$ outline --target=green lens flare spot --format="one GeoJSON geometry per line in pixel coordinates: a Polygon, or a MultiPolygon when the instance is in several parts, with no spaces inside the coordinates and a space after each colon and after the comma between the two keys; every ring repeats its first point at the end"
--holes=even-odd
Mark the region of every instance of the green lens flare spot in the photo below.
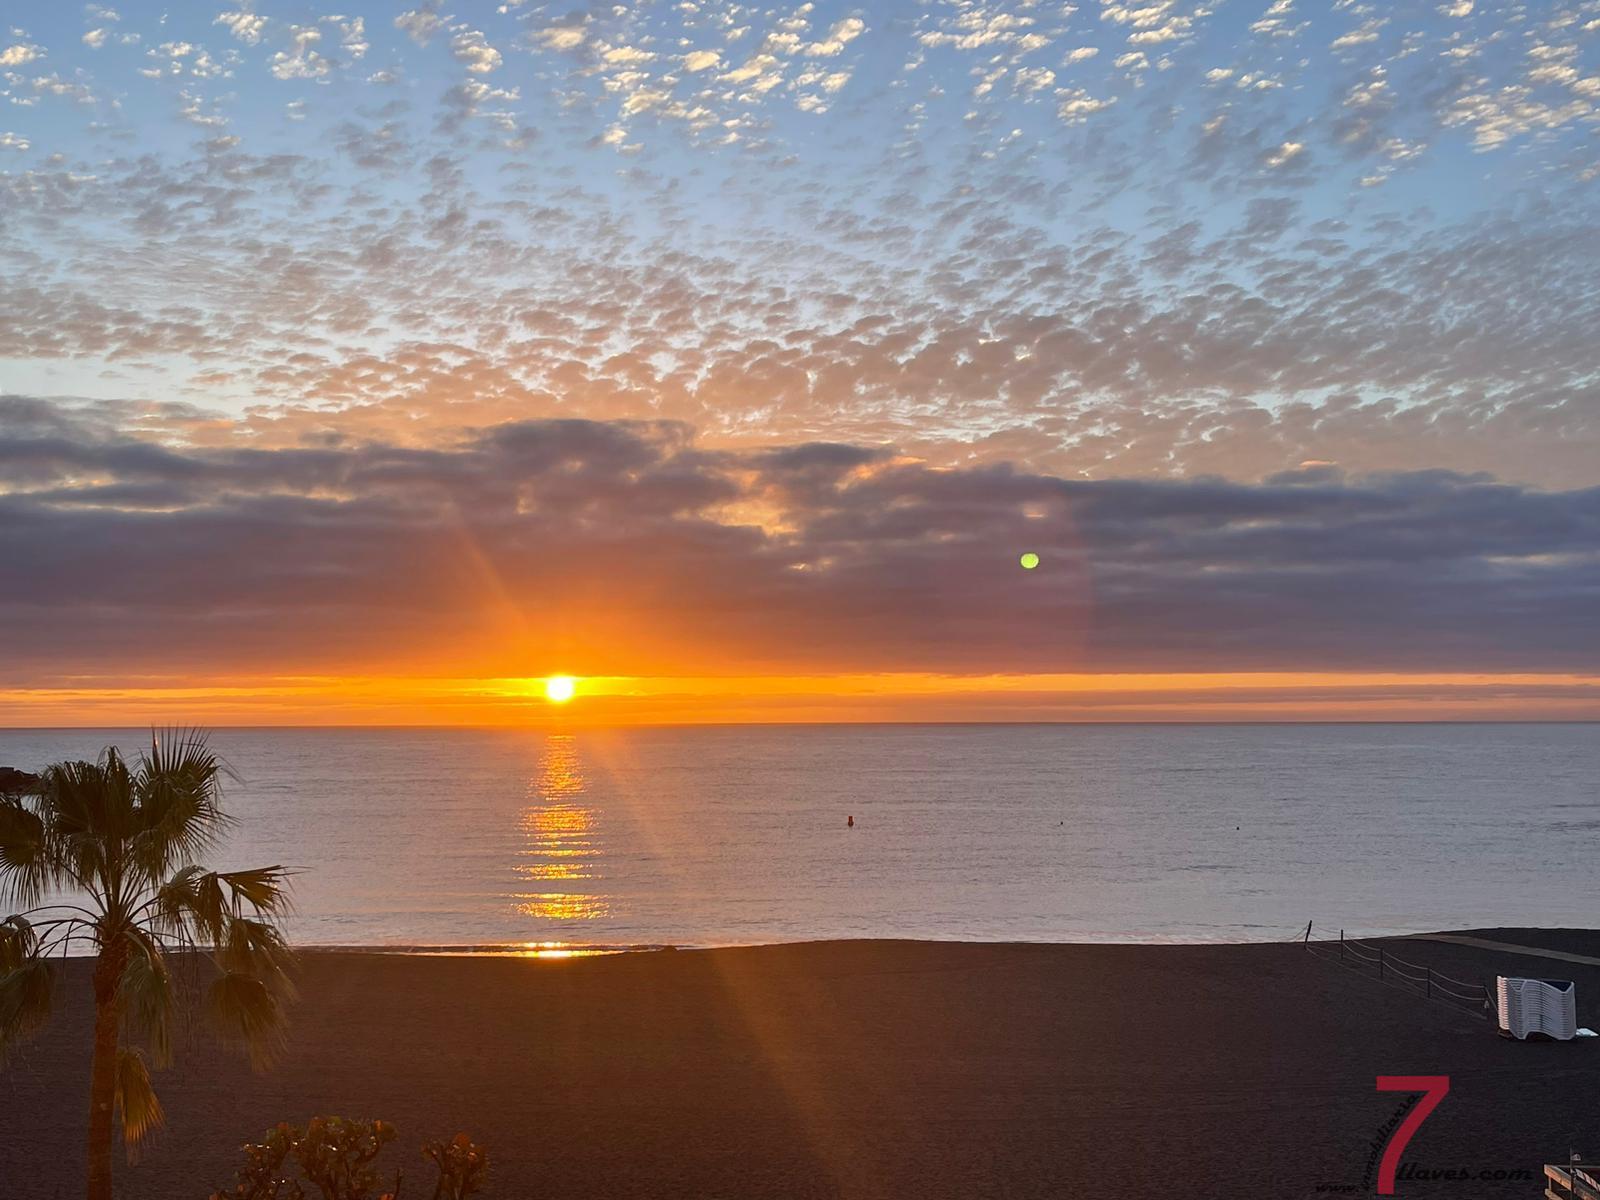
{"type": "Polygon", "coordinates": [[[1039,565],[1040,561],[1039,555],[1033,552],[1025,552],[1020,557],[1020,564],[1023,569],[1028,570],[1033,570],[1039,565]]]}

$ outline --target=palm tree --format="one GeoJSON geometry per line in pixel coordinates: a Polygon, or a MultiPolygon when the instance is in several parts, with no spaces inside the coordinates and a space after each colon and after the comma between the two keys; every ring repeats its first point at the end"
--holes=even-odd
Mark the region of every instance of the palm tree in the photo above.
{"type": "Polygon", "coordinates": [[[0,1056],[49,1017],[58,959],[74,948],[93,950],[94,1025],[88,1136],[88,1200],[112,1200],[113,1113],[119,1114],[123,1139],[131,1157],[143,1137],[165,1121],[149,1077],[149,1066],[171,1062],[170,1027],[179,992],[166,961],[170,950],[200,964],[209,955],[216,970],[206,989],[206,1010],[223,1034],[243,1040],[256,1067],[263,1067],[279,1032],[289,990],[289,951],[277,922],[287,906],[287,872],[280,866],[228,872],[208,871],[195,861],[215,844],[230,821],[221,808],[221,778],[228,773],[202,733],[177,731],[162,737],[153,733],[150,748],[130,764],[112,747],[95,762],[65,762],[49,767],[24,791],[0,796],[0,905],[35,906],[0,923],[0,1056]]]}

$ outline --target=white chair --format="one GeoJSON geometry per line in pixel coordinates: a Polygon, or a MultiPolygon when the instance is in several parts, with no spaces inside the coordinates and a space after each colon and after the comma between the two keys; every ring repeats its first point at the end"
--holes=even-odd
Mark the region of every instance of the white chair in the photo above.
{"type": "Polygon", "coordinates": [[[1497,976],[1498,1021],[1500,1029],[1514,1038],[1521,1040],[1537,1035],[1556,1040],[1570,1040],[1576,1036],[1575,984],[1571,981],[1545,980],[1497,976]]]}

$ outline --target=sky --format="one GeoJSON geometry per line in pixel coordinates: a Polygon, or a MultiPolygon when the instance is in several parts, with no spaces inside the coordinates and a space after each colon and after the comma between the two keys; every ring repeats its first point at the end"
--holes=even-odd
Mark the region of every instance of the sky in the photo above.
{"type": "Polygon", "coordinates": [[[479,723],[790,720],[1600,719],[1600,0],[1500,3],[1210,2],[553,5],[511,1],[448,5],[0,5],[0,724],[479,723]],[[556,672],[579,677],[578,699],[556,711],[540,682],[556,672]]]}

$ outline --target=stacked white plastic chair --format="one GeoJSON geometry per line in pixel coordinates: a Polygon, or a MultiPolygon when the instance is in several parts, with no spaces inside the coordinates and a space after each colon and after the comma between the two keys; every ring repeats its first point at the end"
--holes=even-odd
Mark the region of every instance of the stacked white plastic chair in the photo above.
{"type": "Polygon", "coordinates": [[[1542,1035],[1555,1040],[1569,1040],[1576,1036],[1575,986],[1571,981],[1543,980],[1498,976],[1497,981],[1499,1027],[1516,1039],[1525,1039],[1533,1035],[1542,1035]]]}

